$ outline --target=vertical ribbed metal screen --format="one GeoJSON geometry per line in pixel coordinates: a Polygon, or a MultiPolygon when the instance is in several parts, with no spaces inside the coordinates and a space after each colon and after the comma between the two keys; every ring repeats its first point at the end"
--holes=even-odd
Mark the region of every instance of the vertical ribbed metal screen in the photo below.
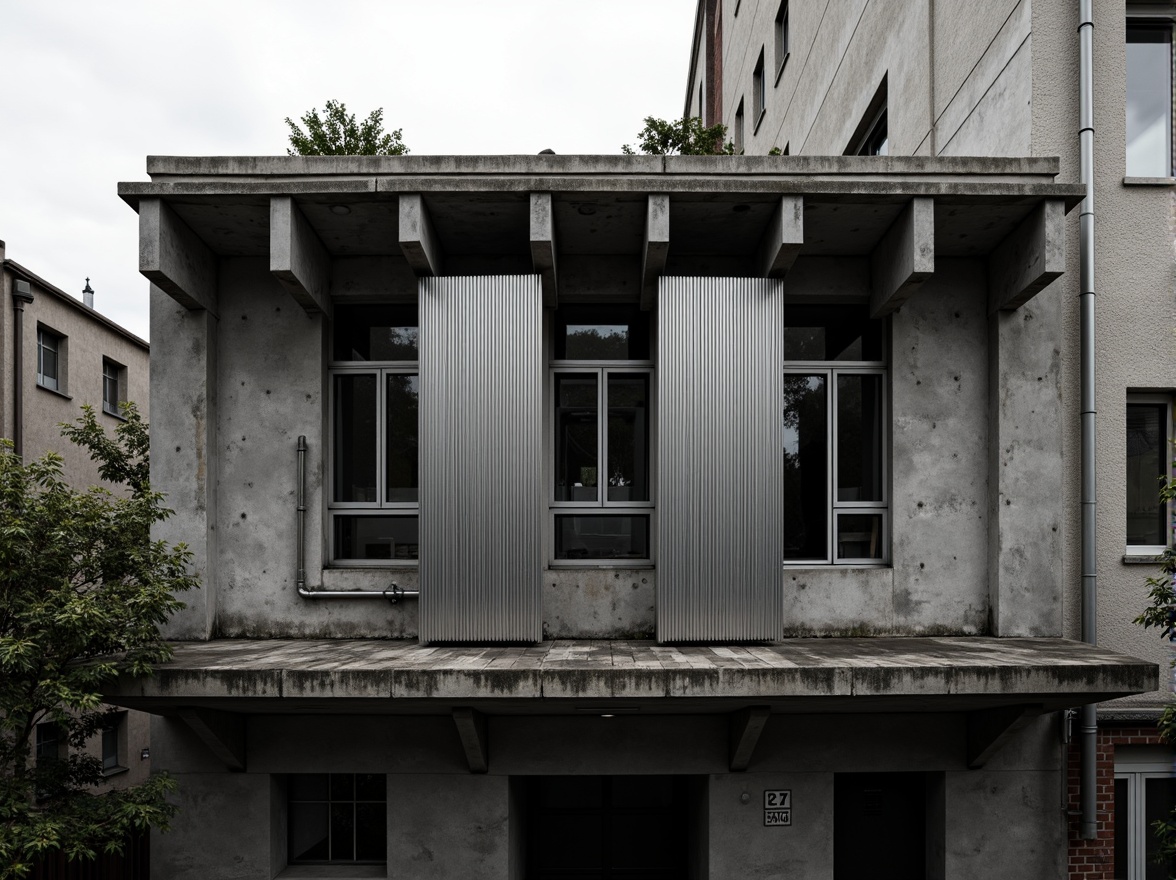
{"type": "Polygon", "coordinates": [[[534,642],[542,640],[541,590],[542,550],[542,339],[540,276],[424,278],[419,285],[420,313],[420,638],[422,642],[534,642]]]}
{"type": "Polygon", "coordinates": [[[764,279],[666,277],[660,280],[658,298],[658,471],[657,636],[662,643],[777,640],[782,634],[782,379],[783,283],[764,279]]]}

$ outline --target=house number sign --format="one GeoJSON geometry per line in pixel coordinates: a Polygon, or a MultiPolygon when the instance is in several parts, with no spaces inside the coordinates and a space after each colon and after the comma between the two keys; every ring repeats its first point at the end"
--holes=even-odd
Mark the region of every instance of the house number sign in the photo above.
{"type": "Polygon", "coordinates": [[[770,827],[791,826],[791,790],[764,790],[764,827],[770,827]]]}

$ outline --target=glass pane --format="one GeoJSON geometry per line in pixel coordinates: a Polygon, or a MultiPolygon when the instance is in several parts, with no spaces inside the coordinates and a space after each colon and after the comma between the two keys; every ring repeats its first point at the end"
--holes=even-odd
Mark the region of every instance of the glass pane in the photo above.
{"type": "Polygon", "coordinates": [[[366,305],[362,306],[336,306],[334,313],[334,359],[340,361],[416,361],[419,357],[418,337],[419,329],[416,305],[366,305]]]}
{"type": "Polygon", "coordinates": [[[808,305],[785,306],[784,355],[785,361],[880,361],[883,357],[882,334],[882,320],[870,320],[867,307],[854,305],[818,306],[808,305]]]}
{"type": "Polygon", "coordinates": [[[113,726],[102,729],[102,765],[104,770],[112,769],[118,766],[118,728],[113,726]]]}
{"type": "Polygon", "coordinates": [[[354,774],[330,774],[330,797],[333,801],[354,799],[354,774]]]}
{"type": "Polygon", "coordinates": [[[555,500],[593,502],[598,501],[598,374],[555,374],[556,411],[555,416],[555,500]]]}
{"type": "Polygon", "coordinates": [[[877,375],[837,375],[837,456],[838,474],[837,501],[883,501],[882,472],[882,377],[877,375]]]}
{"type": "Polygon", "coordinates": [[[837,518],[837,558],[844,559],[883,561],[883,517],[879,514],[839,514],[837,518]]]}
{"type": "Polygon", "coordinates": [[[1171,147],[1172,133],[1171,26],[1167,24],[1157,25],[1140,25],[1128,25],[1126,52],[1127,77],[1126,96],[1126,172],[1128,176],[1151,177],[1167,177],[1172,175],[1171,147]]]}
{"type": "Polygon", "coordinates": [[[108,408],[113,409],[117,407],[118,399],[118,385],[116,377],[108,376],[104,376],[103,383],[103,402],[108,408]]]}
{"type": "Polygon", "coordinates": [[[356,845],[355,858],[359,861],[385,861],[387,852],[387,831],[386,806],[382,803],[358,803],[356,807],[356,827],[355,831],[356,845]]]}
{"type": "Polygon", "coordinates": [[[328,805],[324,803],[303,803],[291,802],[288,806],[288,857],[290,862],[303,861],[325,861],[330,857],[329,842],[328,805]]]}
{"type": "Polygon", "coordinates": [[[288,798],[292,801],[326,801],[328,796],[328,774],[293,774],[288,777],[288,798]]]}
{"type": "Polygon", "coordinates": [[[419,532],[417,516],[335,516],[335,559],[375,560],[382,559],[413,560],[418,559],[419,532]]]}
{"type": "Polygon", "coordinates": [[[1167,472],[1166,464],[1169,452],[1166,441],[1167,433],[1165,424],[1166,408],[1163,404],[1128,404],[1126,418],[1126,499],[1127,503],[1126,528],[1128,545],[1163,545],[1167,543],[1166,510],[1159,500],[1160,482],[1167,472]]]}
{"type": "Polygon", "coordinates": [[[644,360],[649,358],[649,331],[648,314],[627,306],[564,306],[556,312],[554,354],[555,359],[604,360],[644,360]]]}
{"type": "Polygon", "coordinates": [[[1114,865],[1113,876],[1114,880],[1128,880],[1129,844],[1129,781],[1125,778],[1116,778],[1114,784],[1114,865]]]}
{"type": "Polygon", "coordinates": [[[1145,858],[1147,866],[1145,872],[1145,880],[1166,880],[1173,876],[1174,860],[1170,858],[1157,863],[1158,844],[1152,823],[1161,820],[1170,820],[1173,809],[1176,804],[1176,779],[1170,778],[1144,778],[1145,820],[1146,831],[1145,858]]]}
{"type": "Polygon", "coordinates": [[[334,386],[334,501],[377,503],[377,377],[373,374],[336,375],[334,386]]]}
{"type": "Polygon", "coordinates": [[[625,516],[590,515],[586,516],[555,516],[555,559],[649,559],[649,516],[625,516]]]}
{"type": "Polygon", "coordinates": [[[608,428],[607,501],[646,501],[650,500],[649,457],[649,374],[626,375],[610,374],[607,381],[608,428]]]}
{"type": "Polygon", "coordinates": [[[356,792],[356,800],[363,801],[386,802],[386,783],[385,776],[381,774],[356,774],[355,778],[356,792]]]}
{"type": "Polygon", "coordinates": [[[389,374],[386,378],[386,493],[385,500],[389,502],[418,502],[418,468],[418,375],[389,374]]]}
{"type": "Polygon", "coordinates": [[[353,860],[355,856],[355,804],[349,803],[333,803],[330,807],[330,857],[331,861],[353,860]]]}
{"type": "Polygon", "coordinates": [[[783,379],[784,395],[783,429],[784,513],[784,560],[823,560],[827,558],[828,493],[827,404],[826,378],[822,376],[785,375],[783,379]]]}

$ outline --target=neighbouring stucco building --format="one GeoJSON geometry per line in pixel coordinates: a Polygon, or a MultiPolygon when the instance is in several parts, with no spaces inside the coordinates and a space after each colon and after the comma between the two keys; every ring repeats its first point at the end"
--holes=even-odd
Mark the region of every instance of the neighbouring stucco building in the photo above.
{"type": "MultiPolygon", "coordinates": [[[[0,436],[12,440],[15,450],[29,460],[51,451],[63,456],[63,477],[78,489],[101,484],[97,468],[88,455],[61,436],[61,424],[78,420],[83,404],[92,406],[101,425],[112,431],[122,419],[118,404],[133,400],[146,419],[148,415],[149,344],[96,310],[88,278],[81,299],[68,294],[12,259],[6,259],[4,242],[0,241],[0,436]]],[[[112,720],[112,724],[91,742],[88,750],[102,759],[109,786],[122,788],[145,780],[151,765],[143,750],[148,747],[149,723],[147,716],[132,712],[119,712],[112,720]]],[[[43,755],[64,753],[66,745],[52,724],[38,728],[37,752],[43,755]]]]}
{"type": "Polygon", "coordinates": [[[1084,191],[1054,158],[864,157],[539,157],[149,158],[149,182],[120,183],[119,194],[140,214],[140,269],[152,282],[152,477],[177,513],[159,532],[192,547],[202,585],[168,626],[177,654],[150,679],[121,681],[110,700],[152,713],[152,760],[181,782],[175,830],[152,840],[157,877],[847,877],[877,870],[881,852],[902,876],[1064,878],[1067,708],[1156,690],[1156,664],[1068,639],[1067,524],[1062,287],[1074,257],[1066,226],[1084,191]]]}
{"type": "MultiPolygon", "coordinates": [[[[749,155],[887,154],[891,156],[1058,156],[1061,180],[1080,180],[1082,4],[1061,0],[1014,0],[981,4],[920,0],[854,0],[832,3],[785,0],[700,0],[683,110],[689,115],[727,124],[738,149],[749,155]]],[[[1157,572],[1153,557],[1171,542],[1171,512],[1156,502],[1157,479],[1169,472],[1176,380],[1176,180],[1173,168],[1173,26],[1176,3],[1093,2],[1089,22],[1093,88],[1090,108],[1093,247],[1090,251],[1095,308],[1093,341],[1096,529],[1097,643],[1166,665],[1170,658],[1165,642],[1131,623],[1146,601],[1144,579],[1157,572]]],[[[1032,479],[1046,535],[1033,536],[1031,551],[1050,557],[1060,581],[1060,630],[1071,639],[1080,637],[1081,534],[1081,363],[1079,225],[1077,209],[1066,217],[1066,272],[1022,310],[1039,335],[1034,354],[1042,369],[1038,414],[1048,425],[1050,450],[1060,449],[1061,479],[1041,479],[1032,466],[1013,480],[1032,479]]],[[[1166,675],[1157,690],[1101,705],[1098,710],[1098,826],[1093,841],[1079,829],[1077,799],[1049,804],[1070,813],[1071,876],[1134,880],[1167,874],[1163,866],[1148,864],[1149,822],[1176,804],[1171,750],[1159,745],[1154,722],[1172,690],[1166,675]]],[[[1015,559],[1018,549],[992,544],[989,549],[1001,559],[1015,559]]],[[[990,502],[1000,503],[1005,487],[989,482],[990,502]]]]}

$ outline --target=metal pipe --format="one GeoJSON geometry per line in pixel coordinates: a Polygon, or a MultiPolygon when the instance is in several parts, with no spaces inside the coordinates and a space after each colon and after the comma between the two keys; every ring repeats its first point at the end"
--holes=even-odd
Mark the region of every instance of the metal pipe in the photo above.
{"type": "Polygon", "coordinates": [[[307,446],[305,435],[299,435],[297,442],[297,538],[296,546],[297,564],[297,589],[300,596],[309,599],[335,598],[346,599],[360,599],[383,598],[395,605],[401,598],[413,598],[419,596],[419,590],[406,590],[393,583],[385,590],[341,590],[307,589],[305,571],[305,516],[306,512],[305,493],[305,465],[307,446]]]}
{"type": "Polygon", "coordinates": [[[34,301],[30,283],[26,280],[14,279],[12,294],[14,312],[13,331],[14,340],[13,369],[13,425],[12,436],[14,452],[17,456],[23,458],[23,395],[24,389],[23,366],[23,318],[25,305],[34,301]]]}
{"type": "MultiPolygon", "coordinates": [[[[1080,173],[1086,192],[1080,211],[1080,293],[1081,519],[1081,632],[1083,641],[1097,645],[1097,508],[1095,466],[1096,444],[1095,296],[1095,213],[1093,91],[1093,0],[1079,0],[1080,173]]],[[[1093,703],[1081,707],[1080,720],[1081,751],[1080,782],[1080,834],[1083,839],[1095,839],[1098,827],[1096,778],[1097,760],[1097,712],[1093,703]]]]}

